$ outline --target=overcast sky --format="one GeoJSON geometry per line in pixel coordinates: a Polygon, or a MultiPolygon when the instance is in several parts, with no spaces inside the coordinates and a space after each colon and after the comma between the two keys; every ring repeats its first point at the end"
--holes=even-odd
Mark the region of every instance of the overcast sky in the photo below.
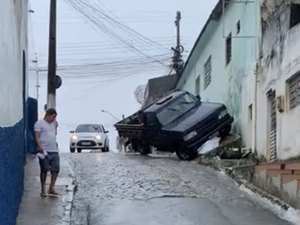
{"type": "MultiPolygon", "coordinates": [[[[181,36],[182,44],[185,48],[184,57],[187,57],[194,43],[217,0],[153,0],[149,1],[143,0],[129,0],[125,1],[115,0],[58,0],[58,31],[57,44],[58,56],[57,63],[58,69],[57,73],[62,77],[63,85],[57,92],[57,102],[58,118],[60,126],[58,141],[62,151],[69,151],[68,145],[69,141],[69,131],[74,129],[78,123],[102,123],[110,131],[111,147],[115,148],[115,132],[113,125],[116,120],[107,113],[101,113],[101,109],[107,110],[120,119],[123,113],[126,117],[136,111],[139,106],[134,97],[134,92],[137,86],[143,84],[150,78],[169,74],[172,54],[170,48],[176,44],[176,30],[174,22],[178,10],[182,12],[181,29],[181,36]]],[[[30,0],[31,8],[35,12],[30,15],[29,25],[30,37],[30,62],[37,56],[38,60],[40,87],[39,107],[41,112],[46,100],[46,74],[48,47],[49,1],[30,0]]],[[[36,98],[36,71],[30,71],[30,95],[36,98]]],[[[34,69],[36,64],[30,63],[30,68],[34,69]]]]}

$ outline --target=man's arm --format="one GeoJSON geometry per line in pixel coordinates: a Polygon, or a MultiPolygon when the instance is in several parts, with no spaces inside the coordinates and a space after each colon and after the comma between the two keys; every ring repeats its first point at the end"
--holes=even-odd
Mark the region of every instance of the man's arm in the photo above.
{"type": "Polygon", "coordinates": [[[55,134],[57,135],[58,124],[57,120],[54,121],[55,129],[55,134]]]}
{"type": "Polygon", "coordinates": [[[41,143],[40,136],[41,132],[37,131],[35,133],[35,138],[37,145],[37,151],[43,153],[43,149],[41,143]]]}

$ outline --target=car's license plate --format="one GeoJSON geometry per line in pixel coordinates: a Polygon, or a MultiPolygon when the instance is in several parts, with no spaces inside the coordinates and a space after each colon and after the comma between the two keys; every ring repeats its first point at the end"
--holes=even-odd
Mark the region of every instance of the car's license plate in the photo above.
{"type": "Polygon", "coordinates": [[[80,144],[85,145],[90,145],[90,142],[83,142],[80,144]]]}

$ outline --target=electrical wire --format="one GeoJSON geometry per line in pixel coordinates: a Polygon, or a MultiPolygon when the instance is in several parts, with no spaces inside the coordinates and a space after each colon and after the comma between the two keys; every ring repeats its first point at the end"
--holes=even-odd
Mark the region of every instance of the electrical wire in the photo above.
{"type": "MultiPolygon", "coordinates": [[[[121,35],[117,32],[125,32],[127,31],[127,34],[130,34],[128,31],[129,30],[128,27],[120,26],[123,24],[122,23],[114,19],[100,10],[91,2],[87,3],[79,0],[66,0],[71,6],[82,14],[88,21],[90,23],[96,28],[96,31],[100,30],[103,34],[103,32],[125,46],[129,49],[141,55],[151,58],[152,57],[148,55],[136,47],[121,35]]],[[[140,41],[142,40],[140,36],[134,35],[133,36],[131,32],[131,38],[132,36],[136,41],[140,41]]],[[[161,62],[157,60],[157,63],[164,65],[163,62],[161,62]]],[[[133,32],[133,34],[137,34],[135,33],[133,32]]]]}

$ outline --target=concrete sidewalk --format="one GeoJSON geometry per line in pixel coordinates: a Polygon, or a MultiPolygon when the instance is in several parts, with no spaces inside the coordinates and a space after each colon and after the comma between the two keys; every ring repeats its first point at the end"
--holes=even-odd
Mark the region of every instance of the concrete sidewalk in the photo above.
{"type": "MultiPolygon", "coordinates": [[[[24,191],[22,201],[19,212],[16,225],[69,225],[71,221],[71,211],[74,193],[75,183],[74,177],[71,168],[67,162],[61,156],[61,170],[56,184],[56,190],[60,193],[59,197],[54,197],[40,198],[40,186],[39,175],[40,171],[38,163],[38,160],[36,156],[28,156],[26,161],[25,170],[24,187],[24,191]]],[[[47,178],[47,189],[50,181],[50,173],[47,178]]]]}

